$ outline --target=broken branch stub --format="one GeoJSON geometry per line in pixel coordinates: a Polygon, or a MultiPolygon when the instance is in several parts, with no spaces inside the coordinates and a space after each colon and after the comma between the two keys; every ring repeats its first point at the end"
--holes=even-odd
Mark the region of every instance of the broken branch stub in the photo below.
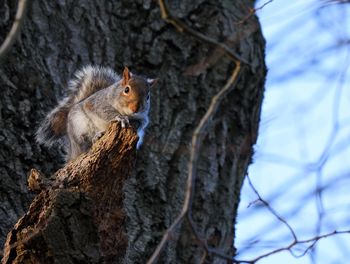
{"type": "Polygon", "coordinates": [[[3,264],[16,263],[116,263],[122,262],[128,243],[125,228],[125,213],[123,209],[123,185],[132,172],[136,158],[136,144],[138,138],[133,128],[121,128],[120,123],[112,122],[104,136],[93,145],[89,152],[80,156],[55,173],[50,187],[42,184],[42,175],[33,169],[29,177],[36,189],[43,186],[40,192],[32,202],[28,211],[16,224],[8,234],[4,250],[3,264]],[[40,184],[35,184],[35,179],[40,179],[40,184]]]}

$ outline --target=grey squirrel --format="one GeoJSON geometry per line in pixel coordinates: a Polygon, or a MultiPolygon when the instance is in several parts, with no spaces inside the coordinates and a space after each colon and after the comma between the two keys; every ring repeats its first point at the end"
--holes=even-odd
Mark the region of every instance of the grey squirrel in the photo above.
{"type": "Polygon", "coordinates": [[[39,127],[36,133],[36,138],[37,142],[50,147],[56,143],[62,143],[67,154],[66,161],[72,160],[89,149],[94,141],[100,137],[106,129],[109,122],[115,120],[121,121],[123,127],[129,123],[129,119],[137,120],[140,124],[137,131],[139,138],[136,148],[140,147],[143,141],[144,131],[149,122],[148,116],[150,107],[150,87],[155,84],[156,79],[147,78],[132,74],[126,66],[121,77],[112,68],[93,66],[88,66],[75,73],[75,77],[68,83],[69,95],[59,102],[58,106],[49,113],[39,127]]]}

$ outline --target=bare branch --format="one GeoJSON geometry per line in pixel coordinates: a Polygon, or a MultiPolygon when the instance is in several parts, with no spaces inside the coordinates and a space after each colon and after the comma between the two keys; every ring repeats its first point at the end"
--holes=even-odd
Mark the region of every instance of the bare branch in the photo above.
{"type": "Polygon", "coordinates": [[[166,231],[161,241],[147,263],[155,263],[166,243],[170,239],[171,235],[178,226],[184,219],[187,213],[189,213],[192,203],[194,191],[194,185],[196,177],[196,172],[200,146],[201,140],[205,134],[205,131],[211,122],[212,119],[215,114],[220,103],[227,93],[233,89],[233,85],[237,80],[241,67],[240,61],[236,61],[236,67],[233,72],[230,78],[221,90],[212,98],[211,103],[206,113],[202,118],[199,124],[195,130],[192,137],[192,145],[190,155],[190,160],[188,166],[189,167],[187,180],[185,197],[183,206],[181,212],[177,217],[173,223],[166,231]]]}
{"type": "Polygon", "coordinates": [[[19,0],[18,5],[16,16],[10,31],[2,44],[0,48],[0,61],[4,58],[15,41],[19,33],[23,23],[25,15],[25,13],[27,5],[27,0],[19,0]]]}
{"type": "Polygon", "coordinates": [[[164,0],[159,0],[159,4],[162,18],[169,23],[175,26],[179,32],[184,33],[186,33],[192,36],[201,41],[203,41],[207,43],[208,44],[215,46],[223,51],[233,60],[242,62],[248,65],[250,65],[250,63],[241,57],[226,45],[223,43],[218,42],[215,40],[205,35],[190,28],[181,21],[173,16],[174,15],[171,15],[166,6],[164,0]]]}
{"type": "Polygon", "coordinates": [[[204,248],[205,252],[200,262],[204,262],[208,255],[215,255],[219,257],[230,261],[234,260],[232,256],[228,256],[216,249],[208,247],[207,243],[197,231],[191,215],[191,211],[195,187],[197,164],[199,156],[199,152],[201,145],[201,141],[206,134],[213,118],[222,100],[229,92],[233,90],[235,84],[238,78],[242,62],[250,64],[241,58],[226,45],[218,42],[188,27],[181,21],[173,17],[169,12],[163,0],[159,0],[159,4],[161,12],[162,18],[176,27],[178,31],[192,36],[199,40],[214,46],[217,48],[222,50],[235,64],[235,68],[226,83],[216,95],[212,99],[207,111],[200,121],[193,133],[192,138],[192,143],[190,151],[190,159],[188,165],[188,172],[185,196],[183,206],[181,211],[172,224],[165,232],[161,241],[147,263],[150,264],[155,263],[159,257],[167,242],[177,227],[184,221],[185,217],[188,221],[192,231],[200,245],[204,248]]]}
{"type": "Polygon", "coordinates": [[[248,181],[250,186],[254,192],[258,197],[258,201],[261,201],[276,218],[285,225],[290,231],[293,237],[293,241],[287,246],[275,249],[269,252],[259,256],[254,259],[250,260],[237,260],[236,263],[248,263],[252,264],[257,262],[262,259],[277,253],[284,251],[288,251],[295,257],[299,258],[304,256],[311,250],[312,250],[319,240],[332,236],[342,234],[349,234],[350,230],[340,231],[335,230],[335,231],[322,235],[318,235],[309,239],[299,240],[298,239],[294,231],[285,219],[278,215],[276,211],[262,198],[250,180],[249,176],[247,176],[248,181]],[[296,245],[305,244],[309,244],[307,243],[311,243],[301,254],[297,255],[292,250],[296,245]]]}
{"type": "Polygon", "coordinates": [[[326,3],[324,4],[349,4],[350,2],[350,0],[324,0],[322,1],[326,3]]]}
{"type": "Polygon", "coordinates": [[[147,262],[147,264],[150,264],[155,263],[164,247],[166,243],[171,237],[171,235],[176,227],[181,223],[182,223],[185,213],[183,213],[183,209],[181,213],[178,217],[177,217],[171,226],[165,232],[161,241],[158,245],[156,249],[150,258],[147,262]]]}
{"type": "Polygon", "coordinates": [[[332,236],[342,234],[350,234],[350,230],[340,231],[336,231],[335,229],[335,231],[322,235],[316,236],[312,238],[303,240],[295,240],[288,245],[289,246],[279,248],[271,251],[265,254],[261,255],[254,259],[250,260],[237,260],[236,263],[246,263],[253,264],[264,258],[283,251],[287,251],[292,252],[292,248],[296,245],[298,244],[302,244],[313,243],[305,249],[302,254],[297,257],[301,257],[305,255],[309,250],[313,248],[313,247],[319,240],[332,236]]]}
{"type": "Polygon", "coordinates": [[[206,260],[207,256],[207,251],[204,251],[204,252],[199,263],[200,264],[204,264],[206,260]]]}
{"type": "Polygon", "coordinates": [[[256,12],[262,9],[267,5],[273,2],[273,0],[270,0],[266,2],[259,7],[250,9],[249,8],[249,12],[247,16],[240,21],[236,23],[238,24],[242,24],[252,17],[256,12]]]}
{"type": "MultiPolygon", "coordinates": [[[[294,240],[297,240],[297,237],[293,229],[292,228],[285,219],[282,218],[269,204],[269,203],[262,198],[252,183],[250,179],[249,175],[247,175],[248,182],[250,186],[254,192],[258,197],[258,200],[262,202],[273,215],[288,228],[290,232],[293,237],[294,240]]],[[[255,200],[254,202],[256,202],[255,200]]]]}
{"type": "Polygon", "coordinates": [[[188,222],[190,225],[192,232],[195,236],[197,240],[198,243],[202,246],[205,251],[205,255],[206,257],[209,255],[214,255],[226,260],[233,261],[233,257],[225,254],[219,250],[215,248],[209,247],[206,240],[202,238],[198,231],[196,229],[195,224],[192,218],[191,212],[190,209],[192,208],[189,208],[189,210],[187,214],[186,214],[188,222]]]}

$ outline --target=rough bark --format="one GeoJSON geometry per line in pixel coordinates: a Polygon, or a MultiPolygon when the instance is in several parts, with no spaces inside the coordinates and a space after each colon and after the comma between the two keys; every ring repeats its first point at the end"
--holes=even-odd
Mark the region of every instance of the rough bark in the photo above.
{"type": "Polygon", "coordinates": [[[82,155],[54,174],[52,182],[43,189],[35,198],[26,214],[20,219],[9,233],[5,244],[3,264],[18,263],[34,263],[38,264],[61,263],[121,263],[125,254],[128,242],[125,227],[126,216],[123,207],[124,194],[122,189],[126,179],[130,176],[135,163],[137,135],[132,129],[122,129],[120,125],[113,123],[107,133],[97,142],[87,154],[82,155]]]}
{"type": "MultiPolygon", "coordinates": [[[[161,19],[157,2],[145,0],[97,1],[79,0],[43,1],[33,0],[28,9],[26,21],[19,39],[0,68],[0,84],[3,92],[0,101],[0,141],[1,145],[0,156],[0,242],[4,241],[6,234],[19,217],[23,215],[32,197],[25,186],[27,172],[34,166],[47,174],[59,166],[58,151],[49,151],[36,145],[33,139],[33,134],[38,123],[64,92],[64,86],[77,68],[88,63],[107,65],[120,71],[125,64],[133,71],[160,79],[157,88],[152,91],[150,125],[147,131],[144,145],[138,154],[135,174],[128,182],[125,188],[125,209],[128,217],[127,226],[129,244],[126,254],[126,263],[145,263],[159,241],[163,232],[172,222],[179,212],[183,200],[191,135],[194,128],[210,103],[210,98],[219,90],[233,70],[233,63],[214,47],[179,32],[161,19]]],[[[243,67],[236,89],[225,99],[203,143],[199,165],[193,214],[199,232],[207,239],[210,245],[222,248],[227,254],[233,254],[234,226],[241,186],[252,155],[252,147],[256,140],[266,71],[264,61],[264,42],[257,19],[253,15],[243,23],[238,23],[249,14],[253,1],[199,0],[169,1],[169,9],[189,26],[219,41],[225,43],[251,64],[243,67]]],[[[168,244],[159,263],[197,263],[203,251],[188,233],[188,228],[185,224],[168,244]]],[[[0,42],[10,27],[15,9],[15,1],[3,0],[0,18],[0,42]]],[[[211,262],[218,263],[223,260],[208,257],[211,262]]]]}

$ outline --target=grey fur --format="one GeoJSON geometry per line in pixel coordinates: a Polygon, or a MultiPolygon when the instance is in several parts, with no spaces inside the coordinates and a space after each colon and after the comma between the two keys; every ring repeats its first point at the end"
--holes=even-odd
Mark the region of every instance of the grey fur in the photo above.
{"type": "Polygon", "coordinates": [[[40,144],[42,144],[48,147],[52,147],[55,144],[64,144],[64,139],[62,135],[60,134],[55,133],[53,129],[53,121],[58,114],[63,113],[67,113],[69,112],[65,110],[65,107],[70,107],[71,103],[69,101],[70,97],[65,97],[59,102],[58,106],[51,111],[45,118],[41,123],[35,135],[36,141],[40,144]]]}
{"type": "Polygon", "coordinates": [[[128,118],[139,120],[140,124],[138,130],[139,140],[137,146],[138,149],[142,143],[145,129],[149,121],[148,116],[150,105],[149,96],[149,89],[153,80],[132,75],[132,78],[136,78],[141,85],[135,84],[136,101],[138,102],[139,107],[136,113],[131,112],[128,106],[129,102],[121,95],[125,88],[121,83],[122,78],[110,68],[91,66],[87,66],[76,73],[74,78],[69,83],[68,87],[69,91],[69,95],[60,101],[58,106],[49,113],[40,126],[36,134],[36,141],[49,147],[57,143],[62,145],[67,153],[66,160],[74,159],[82,153],[87,151],[95,140],[102,135],[110,121],[117,119],[124,119],[128,122],[128,118]],[[57,133],[56,127],[64,128],[62,133],[57,133]],[[60,115],[64,118],[65,122],[58,123],[60,115]]]}

